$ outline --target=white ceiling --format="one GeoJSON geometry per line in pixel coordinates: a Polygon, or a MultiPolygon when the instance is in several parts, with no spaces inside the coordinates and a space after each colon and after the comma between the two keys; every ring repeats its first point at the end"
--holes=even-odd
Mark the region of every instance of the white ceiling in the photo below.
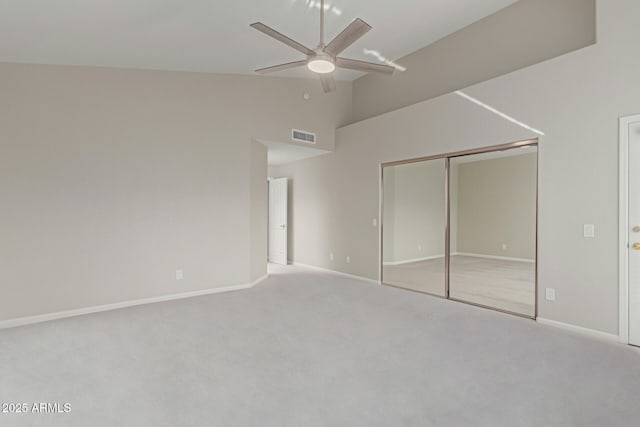
{"type": "Polygon", "coordinates": [[[330,151],[307,146],[296,145],[279,142],[259,140],[259,142],[266,146],[268,150],[268,165],[281,165],[305,159],[330,153],[330,151]]]}
{"type": "MultiPolygon", "coordinates": [[[[298,52],[250,28],[249,24],[260,21],[312,48],[316,47],[319,37],[319,8],[313,7],[311,0],[57,0],[0,0],[0,62],[15,62],[103,66],[150,69],[249,74],[256,68],[303,59],[298,52]]],[[[327,39],[331,39],[355,18],[360,17],[373,26],[373,30],[345,51],[343,56],[364,60],[376,60],[362,53],[364,49],[376,50],[388,59],[395,60],[515,2],[508,0],[327,0],[328,11],[326,17],[327,39]]],[[[355,79],[360,73],[341,71],[335,76],[340,79],[355,79]]],[[[285,76],[306,76],[308,71],[302,69],[278,74],[285,76]]]]}

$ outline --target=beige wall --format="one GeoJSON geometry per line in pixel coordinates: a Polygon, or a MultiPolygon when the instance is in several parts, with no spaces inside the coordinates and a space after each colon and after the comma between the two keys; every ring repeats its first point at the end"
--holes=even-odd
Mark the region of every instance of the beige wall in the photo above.
{"type": "Polygon", "coordinates": [[[368,74],[354,82],[354,110],[353,121],[358,121],[410,105],[547,60],[594,43],[596,34],[595,21],[595,0],[521,0],[511,6],[500,11],[397,61],[408,69],[404,72],[396,72],[392,78],[368,74]]]}
{"type": "Polygon", "coordinates": [[[537,155],[533,153],[494,159],[486,159],[460,164],[458,168],[457,215],[457,252],[468,254],[535,260],[536,242],[536,188],[537,178],[536,173],[537,155]]]}
{"type": "Polygon", "coordinates": [[[528,138],[529,133],[492,114],[454,95],[449,95],[342,128],[337,131],[336,151],[327,155],[275,168],[278,176],[292,177],[291,212],[294,224],[289,229],[293,243],[291,257],[295,261],[372,278],[378,278],[379,229],[372,226],[372,219],[379,217],[380,163],[445,153],[476,146],[486,146],[528,138]],[[328,258],[331,251],[336,255],[333,261],[328,258]],[[346,256],[350,256],[351,264],[345,262],[346,256]]]}
{"type": "Polygon", "coordinates": [[[267,274],[266,266],[268,247],[268,186],[267,177],[268,173],[267,158],[267,148],[263,145],[256,142],[251,142],[251,150],[250,169],[251,185],[249,197],[250,209],[250,238],[248,243],[251,251],[250,259],[251,265],[251,272],[250,281],[254,281],[262,277],[267,274]]]}
{"type": "Polygon", "coordinates": [[[445,164],[443,159],[384,168],[384,205],[383,209],[384,225],[384,262],[389,263],[398,263],[420,259],[444,256],[445,196],[445,164]]]}
{"type": "Polygon", "coordinates": [[[332,148],[335,128],[351,110],[350,84],[341,84],[337,93],[325,98],[317,81],[292,79],[79,67],[0,64],[0,198],[3,204],[0,225],[0,268],[2,272],[0,320],[245,283],[264,274],[264,195],[258,189],[266,175],[265,152],[250,145],[251,139],[286,140],[293,126],[318,132],[319,145],[332,148]],[[175,281],[175,270],[184,269],[184,281],[175,281]],[[302,98],[305,91],[312,95],[308,102],[302,98]]]}
{"type": "MultiPolygon", "coordinates": [[[[539,317],[616,334],[618,321],[617,229],[618,117],[640,112],[639,56],[634,54],[640,34],[636,19],[640,14],[640,2],[633,0],[603,0],[598,2],[598,44],[468,88],[469,94],[545,132],[539,147],[540,188],[539,195],[539,317]],[[596,224],[596,239],[583,239],[581,226],[586,223],[596,224]],[[544,300],[544,287],[556,288],[556,302],[544,300]]],[[[294,178],[295,256],[296,261],[372,278],[378,278],[378,230],[371,226],[371,219],[379,214],[379,164],[385,162],[521,140],[537,136],[474,105],[454,94],[450,94],[338,129],[335,153],[284,167],[279,172],[294,178]],[[338,254],[332,263],[327,255],[330,248],[338,254]],[[351,254],[352,263],[346,264],[341,256],[351,254]]]]}

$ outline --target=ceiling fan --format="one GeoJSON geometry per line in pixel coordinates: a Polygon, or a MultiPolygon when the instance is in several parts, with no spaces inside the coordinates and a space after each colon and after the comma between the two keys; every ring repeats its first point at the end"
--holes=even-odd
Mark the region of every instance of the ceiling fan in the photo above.
{"type": "Polygon", "coordinates": [[[337,68],[341,68],[365,72],[373,72],[390,75],[394,72],[395,68],[387,65],[339,57],[338,55],[373,28],[361,19],[357,18],[350,24],[328,44],[324,44],[324,0],[321,0],[320,11],[320,41],[315,51],[260,22],[254,23],[250,26],[306,55],[307,59],[254,70],[259,74],[266,74],[306,65],[308,69],[320,75],[321,82],[325,93],[334,91],[336,86],[332,72],[337,68]]]}

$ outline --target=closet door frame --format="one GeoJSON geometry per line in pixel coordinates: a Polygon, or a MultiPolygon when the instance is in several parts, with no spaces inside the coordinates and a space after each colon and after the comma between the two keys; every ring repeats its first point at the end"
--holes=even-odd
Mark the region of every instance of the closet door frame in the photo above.
{"type": "Polygon", "coordinates": [[[539,256],[538,249],[539,187],[539,140],[536,138],[509,143],[471,149],[430,156],[419,157],[411,159],[387,162],[380,165],[380,205],[379,216],[380,220],[379,235],[379,275],[381,284],[387,286],[398,287],[384,282],[384,249],[383,245],[384,233],[384,172],[385,168],[413,163],[423,162],[433,160],[444,159],[445,163],[445,225],[444,229],[445,249],[445,297],[429,293],[425,294],[454,301],[535,320],[538,315],[538,298],[539,256]],[[450,221],[450,159],[464,156],[508,150],[529,146],[537,146],[536,183],[536,201],[535,252],[535,272],[534,313],[533,317],[526,315],[466,301],[450,298],[450,242],[451,238],[450,221]]]}

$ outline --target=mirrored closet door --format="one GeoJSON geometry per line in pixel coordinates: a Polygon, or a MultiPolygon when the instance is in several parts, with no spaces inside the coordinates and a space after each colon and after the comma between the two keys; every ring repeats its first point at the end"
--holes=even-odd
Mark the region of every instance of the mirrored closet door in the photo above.
{"type": "Polygon", "coordinates": [[[382,283],[389,285],[421,292],[531,318],[536,317],[537,213],[537,140],[532,140],[426,158],[384,164],[382,168],[382,283]]]}
{"type": "Polygon", "coordinates": [[[385,284],[445,297],[445,225],[446,221],[445,168],[445,158],[390,166],[383,168],[383,257],[382,276],[385,284]]]}
{"type": "Polygon", "coordinates": [[[449,274],[449,297],[453,299],[530,317],[535,317],[536,275],[537,146],[526,146],[521,148],[456,157],[450,159],[451,201],[451,250],[449,274]]]}

